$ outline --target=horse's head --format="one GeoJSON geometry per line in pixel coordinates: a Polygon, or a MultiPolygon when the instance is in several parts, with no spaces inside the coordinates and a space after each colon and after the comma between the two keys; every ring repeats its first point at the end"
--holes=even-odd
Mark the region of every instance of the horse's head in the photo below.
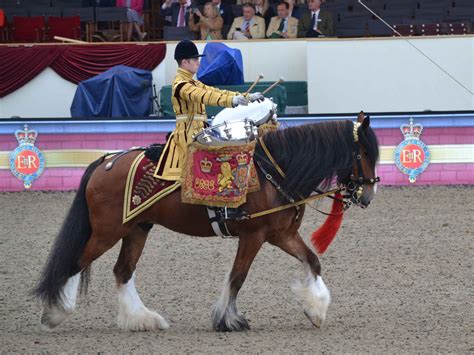
{"type": "Polygon", "coordinates": [[[370,118],[361,111],[358,116],[357,122],[354,122],[353,135],[354,144],[352,168],[347,178],[343,180],[351,199],[353,203],[363,208],[367,208],[376,193],[376,183],[381,180],[376,174],[376,164],[379,157],[379,152],[377,139],[370,125],[370,118]]]}

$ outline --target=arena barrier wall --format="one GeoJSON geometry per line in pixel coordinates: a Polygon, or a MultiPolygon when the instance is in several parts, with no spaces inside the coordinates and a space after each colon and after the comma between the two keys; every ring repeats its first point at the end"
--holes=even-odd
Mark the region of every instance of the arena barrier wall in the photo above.
{"type": "MultiPolygon", "coordinates": [[[[23,183],[12,174],[9,165],[9,156],[18,145],[14,133],[27,123],[30,130],[36,130],[38,135],[35,145],[45,156],[45,171],[33,184],[30,190],[76,190],[85,167],[104,153],[125,149],[135,146],[145,146],[158,142],[164,142],[167,132],[173,131],[175,120],[154,120],[146,119],[124,120],[33,120],[0,121],[0,191],[24,191],[23,183]]],[[[381,157],[377,172],[382,178],[381,184],[390,185],[410,185],[407,175],[402,174],[394,164],[394,151],[397,145],[404,140],[399,127],[408,123],[410,116],[417,123],[421,123],[424,129],[420,139],[427,145],[431,155],[431,163],[418,178],[414,185],[443,185],[474,184],[474,112],[466,113],[383,115],[371,115],[371,124],[375,129],[381,148],[381,157]]],[[[283,117],[279,119],[283,126],[296,125],[334,119],[353,119],[356,115],[342,116],[315,116],[283,117]]]]}

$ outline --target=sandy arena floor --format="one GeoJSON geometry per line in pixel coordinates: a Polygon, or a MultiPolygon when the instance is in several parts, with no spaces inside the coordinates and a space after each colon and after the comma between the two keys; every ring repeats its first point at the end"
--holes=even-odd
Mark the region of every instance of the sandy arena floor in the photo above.
{"type": "MultiPolygon", "coordinates": [[[[226,352],[301,353],[369,352],[374,353],[474,353],[473,268],[473,187],[381,188],[368,210],[354,208],[346,215],[342,230],[327,252],[322,256],[323,276],[334,300],[329,308],[327,321],[322,329],[315,329],[304,316],[289,287],[293,280],[303,278],[303,273],[298,262],[278,249],[266,244],[255,261],[238,300],[239,309],[250,321],[252,330],[244,333],[216,333],[211,330],[210,309],[219,296],[223,280],[232,263],[237,244],[234,240],[188,238],[158,227],[153,229],[137,270],[137,288],[145,304],[161,313],[172,326],[166,331],[137,333],[119,331],[115,324],[117,306],[112,268],[118,254],[118,245],[92,265],[92,280],[88,297],[80,299],[76,313],[55,332],[42,332],[39,327],[40,306],[27,294],[37,279],[57,230],[73,197],[73,193],[40,193],[36,192],[0,194],[0,349],[4,352],[99,352],[222,353],[226,352]]],[[[325,217],[308,208],[301,232],[307,241],[311,233],[325,217]]]]}

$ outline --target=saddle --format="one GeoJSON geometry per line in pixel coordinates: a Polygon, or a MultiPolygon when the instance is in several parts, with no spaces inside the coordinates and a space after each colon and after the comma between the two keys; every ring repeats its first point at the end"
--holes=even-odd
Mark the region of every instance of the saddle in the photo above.
{"type": "Polygon", "coordinates": [[[142,148],[142,152],[137,156],[130,167],[126,182],[124,199],[123,216],[123,222],[124,224],[140,214],[162,198],[170,194],[180,187],[180,181],[167,181],[158,179],[153,176],[156,169],[158,154],[163,150],[163,145],[153,145],[147,148],[142,148]]]}

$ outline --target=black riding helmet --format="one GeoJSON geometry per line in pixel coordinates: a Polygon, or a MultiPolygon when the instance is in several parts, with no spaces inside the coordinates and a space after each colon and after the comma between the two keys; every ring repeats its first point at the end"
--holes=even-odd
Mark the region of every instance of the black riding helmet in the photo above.
{"type": "Polygon", "coordinates": [[[196,58],[205,56],[203,54],[199,54],[198,50],[196,46],[192,41],[187,40],[183,40],[178,43],[178,44],[175,49],[174,58],[177,61],[184,59],[196,58]]]}

